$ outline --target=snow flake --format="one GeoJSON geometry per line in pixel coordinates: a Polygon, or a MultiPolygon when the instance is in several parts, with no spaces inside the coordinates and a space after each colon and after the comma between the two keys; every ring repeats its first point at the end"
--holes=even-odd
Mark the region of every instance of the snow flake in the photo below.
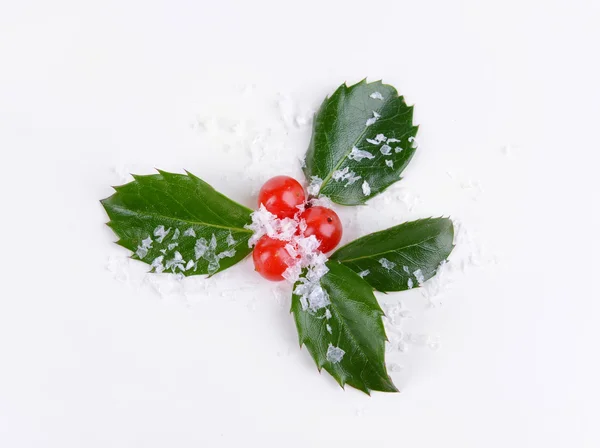
{"type": "Polygon", "coordinates": [[[236,240],[235,240],[230,232],[227,237],[226,241],[229,247],[236,245],[236,240]]]}
{"type": "Polygon", "coordinates": [[[164,256],[159,256],[154,259],[151,264],[151,268],[153,268],[156,273],[160,273],[163,272],[165,268],[164,269],[163,262],[164,256]]]}
{"type": "Polygon", "coordinates": [[[170,251],[174,249],[174,248],[178,246],[178,243],[170,243],[167,247],[168,250],[170,251]]]}
{"type": "Polygon", "coordinates": [[[417,270],[413,272],[413,274],[415,277],[419,285],[421,285],[424,283],[425,279],[421,269],[417,269],[417,270]]]}
{"type": "Polygon", "coordinates": [[[171,230],[171,228],[170,228],[166,230],[165,229],[163,225],[161,225],[155,228],[153,233],[156,238],[157,236],[157,241],[158,243],[162,243],[162,242],[167,235],[168,235],[171,230]]]}
{"type": "Polygon", "coordinates": [[[381,146],[380,151],[382,154],[383,155],[390,155],[392,149],[389,145],[385,144],[381,146]]]}
{"type": "Polygon", "coordinates": [[[362,278],[363,278],[370,274],[370,270],[363,270],[365,271],[361,271],[358,275],[362,278]]]}
{"type": "Polygon", "coordinates": [[[327,308],[326,308],[324,317],[328,320],[331,319],[332,315],[329,309],[327,308]]]}
{"type": "Polygon", "coordinates": [[[311,181],[308,187],[307,188],[307,192],[312,196],[318,196],[323,180],[316,176],[311,176],[311,181]]]}
{"type": "Polygon", "coordinates": [[[403,148],[401,147],[397,147],[394,149],[395,153],[399,153],[403,151],[403,148]]]}
{"type": "Polygon", "coordinates": [[[401,141],[400,139],[392,138],[388,138],[387,141],[387,143],[400,143],[401,141]]]}
{"type": "Polygon", "coordinates": [[[231,250],[224,251],[218,254],[217,257],[218,259],[227,258],[235,257],[236,251],[235,249],[229,249],[231,250]]]}
{"type": "Polygon", "coordinates": [[[371,193],[371,189],[369,183],[365,180],[362,185],[362,189],[363,193],[365,196],[369,196],[371,193]]]}
{"type": "Polygon", "coordinates": [[[352,171],[349,170],[349,167],[346,167],[342,170],[337,170],[332,173],[332,179],[336,181],[340,181],[347,180],[345,186],[351,185],[361,178],[361,176],[356,174],[352,171]]]}
{"type": "Polygon", "coordinates": [[[386,165],[391,168],[393,168],[394,162],[393,164],[393,160],[388,159],[386,160],[385,161],[386,165]]]}
{"type": "Polygon", "coordinates": [[[379,261],[382,267],[389,271],[389,270],[393,269],[396,265],[397,264],[385,258],[381,258],[379,261]]]}
{"type": "Polygon", "coordinates": [[[356,160],[358,162],[365,158],[369,159],[373,159],[375,156],[371,153],[369,151],[361,150],[355,147],[353,147],[351,152],[348,156],[348,158],[352,160],[356,160]]]}
{"type": "Polygon", "coordinates": [[[408,266],[403,266],[403,270],[407,273],[410,274],[410,270],[409,270],[408,266]]]}
{"type": "Polygon", "coordinates": [[[151,237],[147,237],[147,238],[141,241],[141,245],[138,246],[136,252],[137,256],[141,259],[143,259],[148,253],[149,249],[151,249],[153,240],[152,241],[151,237]]]}
{"type": "Polygon", "coordinates": [[[185,268],[186,271],[192,269],[195,265],[196,264],[193,259],[192,261],[191,258],[186,265],[185,268]]]}
{"type": "Polygon", "coordinates": [[[409,277],[407,284],[409,289],[412,289],[413,287],[413,280],[410,278],[409,277]]]}
{"type": "Polygon", "coordinates": [[[412,148],[416,149],[417,147],[418,149],[418,142],[417,142],[415,137],[413,136],[412,136],[408,138],[408,142],[411,143],[412,148]]]}
{"type": "Polygon", "coordinates": [[[196,234],[194,229],[190,227],[183,233],[183,236],[190,237],[196,237],[196,234]]]}
{"type": "Polygon", "coordinates": [[[381,115],[375,111],[373,111],[373,117],[368,119],[366,122],[366,126],[370,126],[376,122],[380,117],[381,115]]]}
{"type": "Polygon", "coordinates": [[[177,228],[176,228],[173,235],[172,240],[177,240],[179,238],[180,234],[180,230],[177,228]]]}
{"type": "Polygon", "coordinates": [[[332,327],[328,324],[326,324],[326,328],[329,333],[332,334],[332,327]]]}
{"type": "Polygon", "coordinates": [[[326,355],[326,359],[330,362],[334,363],[338,363],[342,360],[344,355],[345,355],[345,351],[338,347],[333,346],[330,342],[328,347],[326,355]]]}
{"type": "Polygon", "coordinates": [[[184,270],[184,266],[185,262],[180,252],[176,251],[175,251],[173,259],[169,260],[166,261],[165,266],[166,269],[170,269],[174,272],[178,267],[180,270],[184,270]]]}
{"type": "Polygon", "coordinates": [[[382,94],[379,92],[377,91],[370,94],[370,98],[374,99],[383,100],[384,100],[384,98],[382,94]]]}
{"type": "Polygon", "coordinates": [[[202,237],[198,239],[197,238],[194,249],[196,261],[204,255],[208,248],[208,243],[206,239],[202,237]]]}

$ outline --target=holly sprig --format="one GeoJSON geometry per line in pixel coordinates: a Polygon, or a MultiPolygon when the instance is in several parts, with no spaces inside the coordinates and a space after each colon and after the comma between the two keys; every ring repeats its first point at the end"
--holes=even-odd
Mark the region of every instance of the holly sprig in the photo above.
{"type": "MultiPolygon", "coordinates": [[[[429,218],[402,224],[364,236],[336,250],[326,263],[327,272],[317,280],[326,300],[318,307],[307,307],[297,282],[293,289],[291,310],[297,327],[300,344],[306,346],[318,367],[329,372],[342,387],[346,384],[368,393],[372,390],[390,392],[398,391],[387,373],[384,347],[387,339],[382,321],[383,313],[373,292],[401,291],[418,287],[434,275],[453,249],[454,226],[449,218],[429,218]]],[[[135,175],[132,182],[116,187],[113,195],[101,201],[110,219],[108,224],[118,237],[117,243],[133,252],[132,257],[150,265],[151,272],[176,274],[180,276],[213,275],[234,265],[251,253],[252,249],[248,243],[254,233],[248,229],[253,211],[227,198],[201,179],[188,172],[181,174],[160,171],[153,175],[135,175]]],[[[401,179],[400,175],[417,150],[415,139],[418,129],[412,122],[413,110],[392,86],[379,82],[368,83],[364,80],[352,86],[342,85],[324,101],[315,116],[311,139],[303,168],[312,198],[328,198],[335,203],[347,206],[363,204],[401,179]]]]}

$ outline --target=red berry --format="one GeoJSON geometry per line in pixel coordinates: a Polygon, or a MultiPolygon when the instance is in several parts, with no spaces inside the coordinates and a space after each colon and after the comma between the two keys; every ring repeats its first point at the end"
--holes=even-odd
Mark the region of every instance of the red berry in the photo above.
{"type": "Polygon", "coordinates": [[[277,176],[268,180],[261,188],[258,199],[258,205],[263,204],[268,211],[280,218],[293,218],[298,211],[297,207],[305,202],[305,194],[303,188],[299,182],[292,178],[287,176],[277,176]]]}
{"type": "Polygon", "coordinates": [[[307,209],[300,215],[300,219],[304,219],[307,225],[304,235],[307,237],[313,235],[321,242],[319,248],[322,252],[326,253],[334,249],[340,242],[342,235],[342,224],[337,214],[332,210],[328,208],[320,206],[315,206],[307,209]]]}
{"type": "Polygon", "coordinates": [[[272,281],[280,281],[284,279],[282,275],[289,265],[293,263],[293,259],[285,248],[286,242],[270,238],[265,235],[258,240],[253,252],[253,258],[256,271],[265,278],[272,281]]]}

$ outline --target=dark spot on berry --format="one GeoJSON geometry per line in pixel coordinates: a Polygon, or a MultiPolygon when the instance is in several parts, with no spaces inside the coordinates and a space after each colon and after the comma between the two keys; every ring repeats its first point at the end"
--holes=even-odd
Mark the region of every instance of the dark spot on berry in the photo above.
{"type": "Polygon", "coordinates": [[[330,217],[328,217],[327,220],[328,223],[330,223],[334,220],[330,217]]]}

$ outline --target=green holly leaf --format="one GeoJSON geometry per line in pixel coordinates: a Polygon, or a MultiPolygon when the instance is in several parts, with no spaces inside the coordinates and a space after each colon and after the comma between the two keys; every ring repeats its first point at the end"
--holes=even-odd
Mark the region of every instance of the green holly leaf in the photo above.
{"type": "Polygon", "coordinates": [[[337,262],[330,262],[326,263],[330,271],[320,279],[320,286],[327,294],[328,298],[317,300],[313,303],[302,296],[297,283],[295,287],[291,306],[298,332],[300,344],[304,344],[315,361],[319,370],[325,368],[342,387],[347,384],[369,394],[371,390],[390,392],[398,392],[387,372],[384,357],[386,336],[382,321],[383,312],[377,302],[370,285],[350,269],[337,262]]]}
{"type": "Polygon", "coordinates": [[[134,252],[131,257],[150,264],[153,272],[171,272],[185,275],[214,274],[235,264],[252,252],[247,243],[253,232],[243,227],[249,223],[251,210],[229,199],[216,191],[208,184],[190,173],[186,175],[160,171],[155,175],[134,175],[134,181],[114,188],[117,192],[101,202],[110,218],[108,224],[120,239],[116,243],[134,252]]]}
{"type": "Polygon", "coordinates": [[[364,80],[350,87],[343,83],[334,94],[323,102],[315,117],[312,138],[306,155],[304,173],[313,186],[310,194],[327,196],[334,202],[344,205],[353,205],[364,204],[367,200],[380,193],[394,183],[400,180],[400,175],[411,159],[416,150],[414,142],[418,127],[413,125],[413,107],[406,104],[403,97],[399,96],[395,88],[380,82],[368,83],[364,80]]]}
{"type": "Polygon", "coordinates": [[[425,281],[434,276],[440,264],[447,259],[453,248],[454,228],[451,220],[447,218],[430,218],[405,223],[391,228],[364,236],[338,249],[330,258],[341,263],[356,272],[375,289],[382,292],[407,290],[419,286],[425,281]]]}

